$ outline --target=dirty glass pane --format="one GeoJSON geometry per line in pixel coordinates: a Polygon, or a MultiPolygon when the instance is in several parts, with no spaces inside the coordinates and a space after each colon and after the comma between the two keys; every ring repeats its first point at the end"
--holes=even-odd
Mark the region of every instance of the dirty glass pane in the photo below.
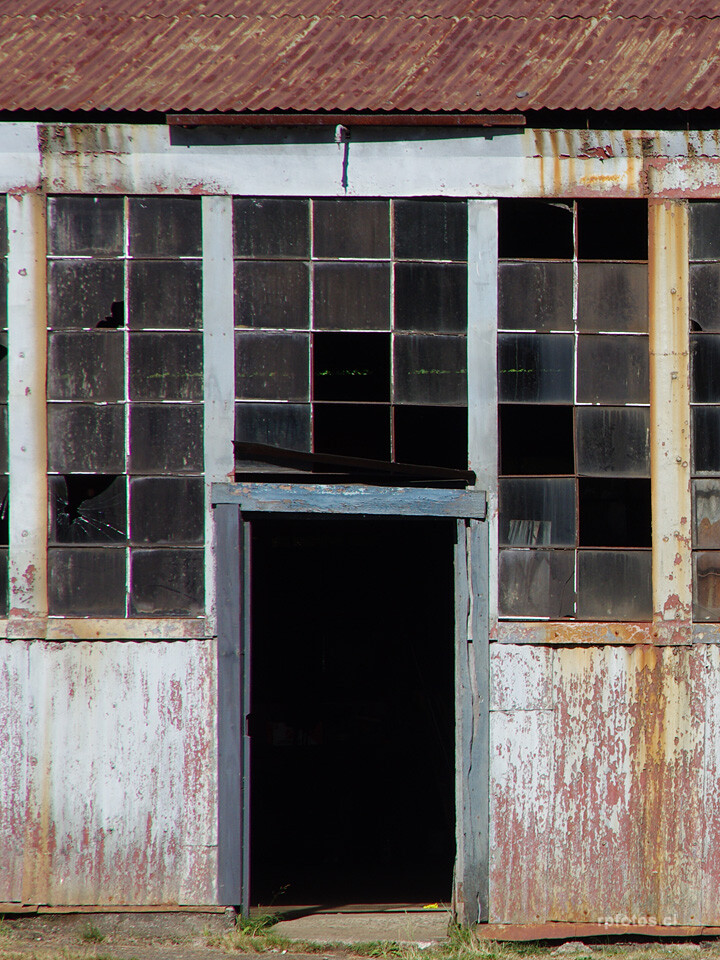
{"type": "Polygon", "coordinates": [[[699,202],[695,201],[689,204],[689,243],[691,260],[720,260],[720,203],[711,201],[699,202]]]}
{"type": "Polygon", "coordinates": [[[91,332],[66,332],[50,333],[48,340],[48,381],[47,390],[48,400],[85,400],[104,401],[123,400],[125,393],[125,372],[123,332],[111,330],[95,330],[91,332]]]}
{"type": "Polygon", "coordinates": [[[699,403],[715,403],[720,401],[720,336],[709,334],[700,334],[690,336],[690,369],[691,401],[699,403]]]}
{"type": "Polygon", "coordinates": [[[8,549],[0,549],[0,616],[6,616],[8,611],[8,549]]]}
{"type": "Polygon", "coordinates": [[[196,329],[202,327],[202,266],[200,262],[185,261],[167,262],[159,261],[129,262],[129,327],[134,328],[166,328],[196,329]]]}
{"type": "Polygon", "coordinates": [[[204,543],[204,482],[202,477],[163,477],[134,479],[130,482],[130,535],[133,542],[154,543],[204,543]]]}
{"type": "Polygon", "coordinates": [[[447,467],[457,469],[467,469],[467,417],[467,409],[463,407],[417,406],[397,406],[394,411],[395,461],[404,463],[447,467]]]}
{"type": "Polygon", "coordinates": [[[573,479],[522,478],[500,480],[499,534],[500,544],[514,546],[575,546],[575,483],[573,479]]]}
{"type": "Polygon", "coordinates": [[[390,257],[389,218],[389,202],[385,200],[360,200],[327,199],[313,201],[313,256],[320,258],[362,258],[381,259],[390,257]]]}
{"type": "Polygon", "coordinates": [[[0,329],[7,329],[7,262],[4,258],[0,260],[0,329]]]}
{"type": "Polygon", "coordinates": [[[308,258],[310,254],[310,230],[309,201],[305,199],[251,198],[234,198],[233,203],[233,223],[234,253],[235,257],[266,258],[308,258]]]}
{"type": "Polygon", "coordinates": [[[581,199],[577,201],[578,257],[584,260],[648,260],[648,210],[647,201],[640,199],[603,199],[581,199]]]}
{"type": "Polygon", "coordinates": [[[503,404],[499,406],[500,473],[504,475],[568,475],[574,473],[573,408],[569,406],[503,404]]]}
{"type": "Polygon", "coordinates": [[[120,405],[101,405],[73,403],[50,403],[47,408],[48,420],[49,471],[60,473],[83,473],[116,474],[123,473],[125,466],[125,446],[124,407],[120,405]]]}
{"type": "Polygon", "coordinates": [[[130,418],[130,443],[129,472],[135,474],[184,473],[200,473],[203,469],[203,407],[199,405],[140,404],[131,405],[130,418]]]}
{"type": "Polygon", "coordinates": [[[501,549],[499,556],[499,616],[540,617],[554,619],[573,617],[575,604],[574,575],[574,551],[546,550],[501,549]]]}
{"type": "Polygon", "coordinates": [[[554,334],[501,334],[498,338],[498,388],[500,401],[511,402],[550,403],[572,403],[574,398],[574,339],[572,335],[554,334]]]}
{"type": "Polygon", "coordinates": [[[201,333],[149,333],[131,332],[129,340],[129,362],[130,366],[129,389],[131,399],[150,400],[203,400],[203,338],[201,333]]]}
{"type": "Polygon", "coordinates": [[[689,268],[689,314],[691,331],[720,332],[720,263],[704,263],[702,264],[691,264],[689,268]]]}
{"type": "Polygon", "coordinates": [[[240,403],[235,405],[235,441],[267,445],[291,450],[310,451],[310,404],[262,403],[240,403]]]}
{"type": "Polygon", "coordinates": [[[619,408],[583,407],[577,409],[577,451],[578,473],[587,476],[649,477],[649,410],[641,408],[619,408]]]}
{"type": "Polygon", "coordinates": [[[80,256],[121,256],[124,250],[123,197],[62,196],[48,198],[48,254],[53,255],[80,256]]]}
{"type": "Polygon", "coordinates": [[[601,477],[597,478],[580,478],[578,482],[578,497],[579,501],[578,518],[579,523],[578,542],[581,547],[651,547],[651,492],[649,479],[601,477]]]}
{"type": "Polygon", "coordinates": [[[512,329],[550,331],[573,330],[573,268],[571,263],[541,263],[500,263],[499,268],[499,284],[498,293],[499,325],[501,329],[512,329]]]}
{"type": "Polygon", "coordinates": [[[6,195],[0,195],[0,256],[4,256],[8,253],[7,238],[7,222],[6,195]]]}
{"type": "Polygon", "coordinates": [[[124,291],[123,264],[119,262],[74,260],[70,261],[49,261],[48,266],[48,310],[49,326],[53,329],[73,329],[94,328],[100,326],[122,326],[124,322],[124,291]]]}
{"type": "Polygon", "coordinates": [[[390,406],[382,404],[366,405],[354,404],[316,404],[313,411],[314,429],[314,451],[320,453],[390,461],[390,433],[391,429],[390,406]]]}
{"type": "Polygon", "coordinates": [[[720,472],[720,407],[696,407],[691,410],[692,426],[692,465],[693,473],[699,474],[706,473],[715,474],[720,472]]]}
{"type": "MultiPolygon", "coordinates": [[[[0,476],[0,545],[7,546],[9,542],[9,478],[6,476],[0,476]]],[[[4,575],[2,572],[2,564],[6,558],[3,559],[3,552],[0,550],[0,598],[2,595],[2,578],[4,575]]]]}
{"type": "Polygon", "coordinates": [[[67,475],[49,477],[49,499],[50,527],[49,538],[51,543],[90,543],[123,542],[127,535],[126,510],[126,480],[124,476],[110,475],[67,475]]]}
{"type": "Polygon", "coordinates": [[[6,403],[8,399],[8,335],[5,333],[0,335],[0,403],[6,403]]]}
{"type": "Polygon", "coordinates": [[[577,613],[578,619],[606,621],[643,621],[652,619],[651,568],[651,554],[650,550],[634,551],[619,551],[611,550],[599,551],[579,550],[578,558],[577,613]]]}
{"type": "Polygon", "coordinates": [[[390,328],[390,264],[360,263],[314,263],[313,324],[316,329],[373,329],[386,330],[390,328]]]}
{"type": "Polygon", "coordinates": [[[259,327],[305,329],[309,328],[309,276],[307,264],[293,261],[237,261],[235,265],[234,306],[236,327],[259,327]]]}
{"type": "Polygon", "coordinates": [[[578,329],[582,332],[648,332],[648,269],[646,264],[602,263],[580,263],[578,267],[578,329]]]}
{"type": "Polygon", "coordinates": [[[112,549],[106,546],[101,548],[85,547],[51,547],[48,551],[48,595],[49,611],[51,615],[112,617],[124,617],[126,592],[125,577],[125,551],[121,548],[112,549]]]}
{"type": "Polygon", "coordinates": [[[154,548],[149,549],[131,548],[131,572],[130,615],[139,617],[166,616],[202,616],[204,609],[204,553],[203,549],[181,548],[170,549],[154,548]]]}
{"type": "Polygon", "coordinates": [[[498,204],[498,255],[502,259],[571,259],[573,255],[573,211],[572,202],[517,199],[499,199],[498,204]]]}
{"type": "Polygon", "coordinates": [[[0,473],[8,473],[8,408],[6,403],[0,406],[0,473]]]}
{"type": "Polygon", "coordinates": [[[309,400],[309,334],[299,334],[248,332],[235,332],[235,396],[240,399],[265,399],[305,401],[309,400]]]}
{"type": "Polygon", "coordinates": [[[614,404],[649,402],[649,354],[648,339],[643,336],[603,335],[581,335],[578,340],[577,379],[577,398],[579,402],[614,404]]]}
{"type": "Polygon", "coordinates": [[[202,257],[202,217],[200,197],[160,197],[129,198],[129,252],[132,257],[202,257]]]}
{"type": "Polygon", "coordinates": [[[459,264],[399,263],[395,265],[395,329],[429,332],[464,333],[467,327],[467,266],[459,264]]]}
{"type": "Polygon", "coordinates": [[[463,404],[467,403],[467,346],[465,337],[454,336],[396,335],[394,345],[394,399],[396,403],[463,404]]]}
{"type": "Polygon", "coordinates": [[[720,621],[720,551],[693,552],[693,619],[697,621],[709,622],[720,621]]]}
{"type": "Polygon", "coordinates": [[[421,200],[399,200],[394,202],[394,241],[396,258],[418,260],[467,260],[467,205],[465,201],[421,200]]]}
{"type": "Polygon", "coordinates": [[[313,342],[313,396],[315,400],[361,401],[390,401],[390,335],[382,333],[328,333],[316,333],[313,342]]]}
{"type": "Polygon", "coordinates": [[[720,479],[715,479],[693,480],[693,545],[702,548],[720,548],[720,479]]]}

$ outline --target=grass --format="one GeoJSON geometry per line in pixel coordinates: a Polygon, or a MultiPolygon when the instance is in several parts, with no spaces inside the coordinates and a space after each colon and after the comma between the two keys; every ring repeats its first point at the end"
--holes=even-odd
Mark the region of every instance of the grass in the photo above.
{"type": "Polygon", "coordinates": [[[105,940],[105,936],[93,923],[87,923],[81,935],[81,940],[85,943],[100,943],[105,940]]]}
{"type": "Polygon", "coordinates": [[[13,931],[11,925],[4,917],[0,916],[0,939],[5,939],[11,936],[13,931]]]}

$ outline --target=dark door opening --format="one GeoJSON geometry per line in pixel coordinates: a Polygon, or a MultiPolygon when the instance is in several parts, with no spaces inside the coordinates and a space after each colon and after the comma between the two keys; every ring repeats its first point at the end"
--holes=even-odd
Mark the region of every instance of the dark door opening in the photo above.
{"type": "Polygon", "coordinates": [[[454,733],[454,520],[262,515],[252,525],[251,794],[251,903],[267,905],[449,901],[455,851],[454,733]]]}

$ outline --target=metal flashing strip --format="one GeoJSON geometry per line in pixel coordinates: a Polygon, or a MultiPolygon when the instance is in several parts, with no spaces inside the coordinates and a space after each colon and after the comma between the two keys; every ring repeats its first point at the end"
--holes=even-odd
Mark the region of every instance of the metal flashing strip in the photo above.
{"type": "Polygon", "coordinates": [[[251,127],[304,126],[352,126],[415,127],[421,126],[438,127],[454,126],[459,127],[525,127],[527,118],[522,114],[514,113],[497,114],[477,113],[418,113],[290,113],[168,114],[166,120],[168,126],[184,127],[207,126],[242,126],[251,127]]]}

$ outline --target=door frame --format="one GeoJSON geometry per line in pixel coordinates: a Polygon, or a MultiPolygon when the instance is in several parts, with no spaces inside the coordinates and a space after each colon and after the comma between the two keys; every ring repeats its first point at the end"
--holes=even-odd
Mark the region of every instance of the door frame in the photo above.
{"type": "Polygon", "coordinates": [[[453,912],[462,925],[488,921],[489,891],[489,666],[488,591],[488,540],[485,491],[474,490],[384,487],[350,484],[259,483],[214,483],[211,490],[215,532],[217,613],[218,723],[218,903],[239,907],[243,916],[248,914],[250,885],[250,744],[248,732],[250,705],[250,660],[251,526],[254,513],[335,514],[345,516],[442,517],[456,520],[455,575],[455,750],[456,855],[453,885],[453,912]]]}

